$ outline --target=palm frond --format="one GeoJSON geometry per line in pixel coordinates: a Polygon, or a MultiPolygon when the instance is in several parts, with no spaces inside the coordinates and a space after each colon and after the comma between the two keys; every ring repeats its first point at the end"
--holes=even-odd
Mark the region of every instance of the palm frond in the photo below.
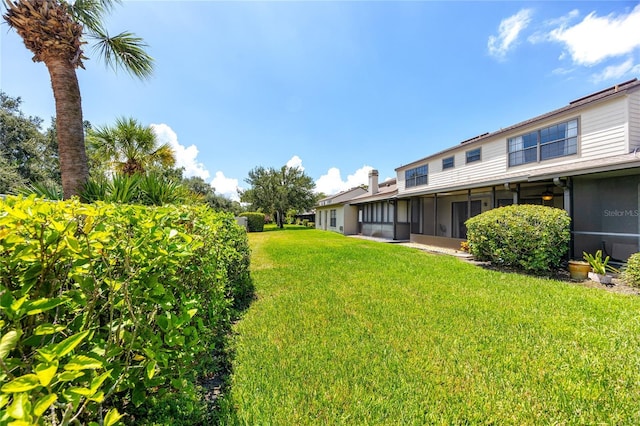
{"type": "Polygon", "coordinates": [[[176,161],[175,154],[174,150],[169,143],[166,143],[161,145],[151,154],[151,158],[156,162],[163,166],[167,167],[171,167],[175,165],[176,161]]]}
{"type": "Polygon", "coordinates": [[[66,2],[68,8],[68,12],[91,33],[102,32],[102,23],[105,15],[109,14],[112,10],[115,4],[120,4],[121,0],[76,0],[72,2],[66,2]]]}
{"type": "Polygon", "coordinates": [[[106,30],[100,30],[91,35],[96,41],[94,49],[104,59],[106,64],[115,70],[122,68],[133,76],[140,78],[147,78],[152,74],[153,70],[154,60],[145,50],[146,45],[142,39],[129,32],[123,32],[115,36],[110,36],[106,30]]]}

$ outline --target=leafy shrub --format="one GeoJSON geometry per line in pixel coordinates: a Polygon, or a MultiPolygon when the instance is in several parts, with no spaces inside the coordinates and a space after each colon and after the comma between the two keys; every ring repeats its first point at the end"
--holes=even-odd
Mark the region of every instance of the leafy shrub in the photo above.
{"type": "Polygon", "coordinates": [[[246,212],[239,215],[242,217],[247,217],[248,221],[248,228],[249,232],[261,232],[264,230],[264,226],[266,221],[266,217],[263,213],[255,212],[246,212]]]}
{"type": "Polygon", "coordinates": [[[230,214],[215,213],[204,206],[151,207],[107,204],[84,205],[75,200],[60,202],[39,201],[34,196],[27,198],[9,197],[0,203],[0,381],[0,424],[16,421],[21,424],[115,424],[123,412],[135,412],[135,423],[144,423],[144,413],[154,412],[154,406],[172,400],[183,407],[173,407],[173,411],[194,416],[200,413],[191,406],[198,393],[196,382],[198,375],[219,368],[212,354],[222,349],[232,313],[232,306],[241,304],[252,288],[249,276],[249,252],[246,234],[230,214]]]}
{"type": "Polygon", "coordinates": [[[622,273],[622,278],[625,283],[631,286],[636,287],[640,287],[640,253],[633,253],[629,258],[622,273]]]}
{"type": "Polygon", "coordinates": [[[303,219],[302,221],[302,225],[306,227],[308,227],[309,224],[309,220],[307,219],[303,219]]]}
{"type": "Polygon", "coordinates": [[[532,205],[514,205],[490,210],[470,219],[466,223],[470,253],[480,261],[489,261],[495,265],[519,268],[532,273],[544,273],[560,266],[564,255],[568,252],[570,237],[570,218],[564,210],[549,207],[532,205]]]}

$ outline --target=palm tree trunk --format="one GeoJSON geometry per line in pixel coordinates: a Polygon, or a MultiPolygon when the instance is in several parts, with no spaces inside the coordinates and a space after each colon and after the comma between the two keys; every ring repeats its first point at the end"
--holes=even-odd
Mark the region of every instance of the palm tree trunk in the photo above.
{"type": "Polygon", "coordinates": [[[80,91],[75,68],[68,60],[54,57],[50,57],[45,60],[50,76],[55,100],[56,114],[56,124],[61,174],[64,197],[66,199],[79,194],[87,180],[89,173],[85,145],[80,91]]]}

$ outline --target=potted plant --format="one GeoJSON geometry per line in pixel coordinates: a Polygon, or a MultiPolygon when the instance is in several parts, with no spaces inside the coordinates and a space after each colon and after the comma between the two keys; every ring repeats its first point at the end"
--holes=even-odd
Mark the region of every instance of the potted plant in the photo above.
{"type": "Polygon", "coordinates": [[[568,269],[572,280],[577,280],[581,281],[587,279],[588,274],[591,270],[589,263],[581,260],[569,260],[568,265],[568,269]]]}
{"type": "Polygon", "coordinates": [[[608,264],[610,256],[603,257],[602,250],[597,250],[594,255],[584,252],[583,253],[583,257],[589,264],[592,270],[588,277],[592,280],[603,284],[610,284],[612,277],[606,273],[608,272],[612,272],[616,273],[620,271],[608,264]]]}

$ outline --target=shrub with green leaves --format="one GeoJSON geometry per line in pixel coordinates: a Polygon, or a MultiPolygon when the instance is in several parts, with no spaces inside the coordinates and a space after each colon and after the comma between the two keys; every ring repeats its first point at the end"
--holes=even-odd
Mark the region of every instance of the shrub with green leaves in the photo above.
{"type": "Polygon", "coordinates": [[[629,258],[623,270],[622,274],[622,278],[624,282],[628,285],[635,287],[640,287],[640,253],[633,253],[629,258]]]}
{"type": "Polygon", "coordinates": [[[559,267],[569,247],[570,235],[570,218],[564,210],[549,207],[533,205],[515,205],[489,210],[466,221],[467,235],[470,252],[476,259],[483,261],[489,261],[494,265],[518,268],[533,273],[545,273],[559,267]]]}
{"type": "Polygon", "coordinates": [[[212,354],[221,349],[232,313],[232,305],[250,292],[249,253],[246,234],[230,214],[213,212],[204,206],[170,207],[151,207],[97,203],[93,205],[80,204],[77,200],[54,202],[32,198],[9,197],[0,203],[0,384],[0,424],[116,424],[123,413],[136,410],[135,423],[143,423],[145,407],[157,401],[194,399],[197,393],[196,382],[198,374],[218,368],[212,354]]]}
{"type": "Polygon", "coordinates": [[[263,213],[255,212],[245,212],[240,214],[241,217],[247,217],[248,223],[248,232],[263,232],[264,228],[265,220],[265,216],[263,213]]]}

